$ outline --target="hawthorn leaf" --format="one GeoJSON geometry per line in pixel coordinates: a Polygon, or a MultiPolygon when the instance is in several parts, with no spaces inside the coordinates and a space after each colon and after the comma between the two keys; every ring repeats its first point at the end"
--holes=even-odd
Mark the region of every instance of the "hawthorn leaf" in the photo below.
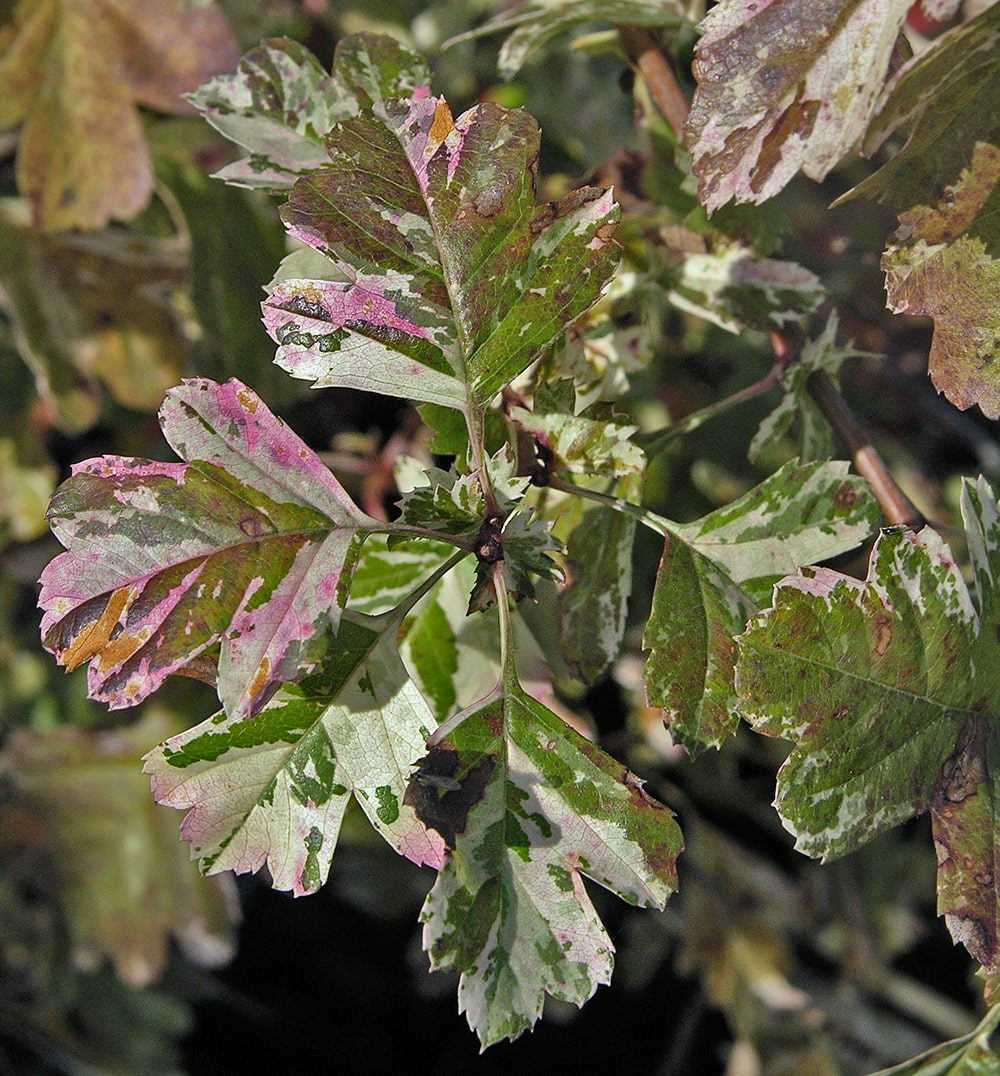
{"type": "Polygon", "coordinates": [[[735,732],[739,722],[734,682],[737,647],[735,640],[757,608],[752,601],[732,580],[724,568],[684,542],[668,535],[658,570],[650,615],[644,631],[643,648],[649,651],[644,673],[647,702],[664,710],[664,718],[675,739],[693,756],[706,747],[718,747],[735,732]]]}
{"type": "Polygon", "coordinates": [[[618,214],[610,192],[583,188],[557,203],[535,207],[534,170],[540,141],[536,123],[525,113],[484,102],[453,120],[445,100],[417,92],[411,99],[376,100],[369,111],[335,126],[326,139],[332,165],[298,181],[282,214],[292,236],[328,254],[349,281],[283,279],[264,303],[264,324],[279,346],[275,361],[291,374],[324,385],[345,385],[465,411],[482,407],[596,301],[619,259],[610,239],[618,214]]]}
{"type": "Polygon", "coordinates": [[[953,29],[900,69],[872,125],[865,148],[872,153],[892,132],[906,128],[910,134],[904,147],[876,173],[843,197],[870,196],[897,209],[900,224],[883,257],[889,308],[896,312],[931,315],[935,323],[928,368],[935,387],[962,410],[977,403],[989,418],[1000,417],[1000,383],[996,363],[1000,333],[1000,262],[997,257],[1000,235],[997,220],[1000,173],[1000,121],[992,105],[1000,89],[1000,9],[994,4],[966,23],[953,29]]]}
{"type": "Polygon", "coordinates": [[[994,1005],[985,1015],[978,1025],[969,1033],[941,1044],[903,1063],[881,1070],[872,1076],[998,1076],[1000,1072],[1000,1059],[989,1043],[1000,1021],[1000,1005],[994,1005]]]}
{"type": "Polygon", "coordinates": [[[770,590],[776,578],[798,567],[854,548],[873,531],[880,513],[863,480],[847,475],[848,463],[840,461],[801,464],[792,460],[744,496],[690,524],[664,524],[665,544],[642,646],[650,652],[644,673],[649,704],[661,707],[674,736],[692,755],[707,747],[717,747],[737,729],[739,721],[734,676],[737,649],[735,641],[770,590]]]}
{"type": "Polygon", "coordinates": [[[619,23],[631,26],[677,27],[687,24],[685,5],[675,0],[565,0],[561,2],[528,2],[517,5],[515,9],[497,16],[481,26],[445,41],[444,47],[490,34],[513,30],[502,45],[498,59],[498,68],[502,76],[509,80],[523,67],[528,57],[539,51],[553,39],[570,29],[592,23],[619,23]]]}
{"type": "Polygon", "coordinates": [[[833,454],[834,444],[830,427],[808,389],[809,377],[818,370],[836,378],[844,361],[849,358],[879,358],[872,353],[857,350],[851,342],[844,346],[837,346],[838,317],[833,311],[819,337],[804,344],[799,360],[789,366],[782,378],[783,395],[776,407],[761,421],[748,449],[748,458],[755,462],[769,451],[779,448],[796,419],[798,423],[798,457],[804,460],[829,458],[833,454]]]}
{"type": "MultiPolygon", "coordinates": [[[[50,862],[54,885],[67,922],[74,962],[78,968],[96,970],[106,958],[123,981],[136,988],[148,985],[164,973],[169,957],[171,939],[175,939],[189,958],[200,965],[218,966],[227,962],[235,952],[234,926],[240,915],[231,886],[200,880],[177,844],[176,833],[149,801],[148,785],[135,763],[144,748],[164,735],[175,722],[161,711],[148,711],[137,724],[127,729],[93,730],[64,726],[43,732],[22,728],[12,732],[0,757],[0,768],[6,785],[6,810],[21,809],[34,821],[28,832],[50,862]]],[[[3,828],[8,835],[17,824],[6,816],[3,828]]]]}
{"type": "Polygon", "coordinates": [[[425,62],[403,44],[387,36],[363,33],[341,39],[335,51],[331,74],[327,74],[312,53],[290,38],[267,39],[242,57],[235,73],[216,77],[187,97],[211,125],[251,155],[222,169],[215,175],[231,184],[277,192],[289,189],[297,178],[321,168],[328,160],[323,136],[339,121],[352,117],[381,97],[407,96],[431,80],[425,62]]]}
{"type": "Polygon", "coordinates": [[[352,575],[348,607],[370,615],[386,612],[396,607],[455,553],[455,547],[426,539],[402,538],[398,535],[392,535],[391,548],[388,535],[371,535],[365,541],[352,575]]]}
{"type": "Polygon", "coordinates": [[[593,684],[610,668],[621,652],[627,624],[628,604],[632,589],[632,559],[636,522],[633,517],[601,505],[589,505],[567,541],[566,566],[568,585],[559,593],[560,652],[584,683],[593,684]]]}
{"type": "Polygon", "coordinates": [[[693,68],[697,84],[686,128],[686,142],[693,156],[692,170],[699,180],[698,198],[710,213],[735,197],[736,202],[763,202],[777,194],[800,169],[816,181],[825,177],[863,135],[887,75],[891,54],[911,0],[722,0],[702,19],[693,68]]]}
{"type": "Polygon", "coordinates": [[[736,681],[743,715],[760,733],[792,740],[795,746],[780,770],[775,805],[801,852],[828,859],[850,852],[888,828],[931,807],[941,767],[953,752],[961,729],[981,711],[997,712],[997,698],[983,700],[978,677],[997,678],[976,661],[978,619],[967,588],[950,552],[933,530],[883,530],[873,548],[867,580],[860,581],[823,568],[805,568],[776,585],[773,605],[758,616],[741,639],[736,681]]]}
{"type": "Polygon", "coordinates": [[[550,455],[554,466],[574,473],[595,474],[618,477],[644,474],[645,456],[641,448],[629,439],[637,430],[636,426],[559,412],[545,413],[533,412],[521,407],[511,407],[507,415],[519,428],[531,434],[546,454],[550,455]]]}
{"type": "Polygon", "coordinates": [[[203,873],[252,872],[267,864],[275,888],[303,895],[316,890],[326,881],[344,813],[353,795],[375,829],[398,852],[417,863],[440,867],[444,846],[438,834],[427,831],[404,800],[407,781],[436,720],[407,674],[395,646],[403,611],[402,607],[377,617],[347,612],[325,659],[300,684],[284,686],[252,719],[226,717],[223,712],[168,740],[146,756],[144,772],[151,775],[154,798],[162,804],[189,811],[180,829],[203,873]]]}
{"type": "Polygon", "coordinates": [[[153,187],[152,169],[137,104],[172,113],[187,110],[181,96],[208,77],[235,63],[239,52],[225,16],[214,3],[192,6],[183,0],[150,0],[140,6],[128,0],[78,0],[70,5],[51,0],[21,0],[13,6],[13,27],[0,63],[0,129],[23,123],[16,168],[19,190],[31,201],[36,221],[46,232],[98,228],[113,220],[128,220],[146,206],[153,187]]]}
{"type": "Polygon", "coordinates": [[[670,524],[670,532],[725,569],[731,579],[759,599],[770,593],[770,582],[802,565],[818,562],[855,548],[875,531],[880,517],[879,508],[865,481],[848,473],[848,462],[827,460],[801,463],[793,459],[741,498],[689,524],[670,524]]]}
{"type": "Polygon", "coordinates": [[[794,262],[761,257],[738,243],[710,252],[689,254],[684,258],[679,275],[669,293],[670,301],[679,308],[708,320],[731,332],[740,332],[745,326],[762,332],[777,329],[814,311],[825,298],[825,291],[816,275],[794,262]]]}
{"type": "Polygon", "coordinates": [[[280,684],[298,677],[322,655],[326,631],[337,626],[359,538],[381,525],[360,511],[314,453],[235,378],[221,385],[208,380],[192,380],[169,392],[159,415],[165,436],[184,463],[164,463],[110,456],[81,463],[54,496],[48,513],[54,533],[67,548],[41,574],[42,641],[69,670],[87,662],[89,693],[114,708],[132,705],[149,695],[171,673],[183,672],[216,682],[226,712],[234,718],[258,710],[280,684]]]}
{"type": "Polygon", "coordinates": [[[540,1017],[545,994],[580,1006],[611,977],[614,948],[583,885],[585,875],[634,905],[663,907],[676,885],[676,860],[683,843],[672,813],[645,793],[641,781],[513,684],[480,704],[419,762],[406,796],[426,825],[441,834],[449,851],[421,913],[431,968],[459,971],[459,1007],[485,1047],[529,1030],[540,1017]]]}

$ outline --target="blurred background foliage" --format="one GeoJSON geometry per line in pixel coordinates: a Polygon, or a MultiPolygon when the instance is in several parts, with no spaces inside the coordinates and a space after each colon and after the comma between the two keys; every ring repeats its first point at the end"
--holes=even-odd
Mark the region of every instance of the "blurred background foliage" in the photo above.
{"type": "MultiPolygon", "coordinates": [[[[241,377],[332,462],[356,497],[393,500],[385,484],[396,452],[421,450],[415,417],[405,406],[341,391],[310,392],[271,365],[273,348],[260,325],[260,296],[287,247],[274,202],[209,178],[232,154],[207,125],[189,115],[164,115],[150,95],[140,121],[151,164],[152,195],[138,211],[109,212],[97,228],[64,230],[26,197],[17,154],[24,116],[0,109],[0,557],[0,1073],[288,1072],[323,1055],[341,1071],[354,1064],[392,1072],[421,1062],[443,1072],[526,1072],[627,1066],[637,1073],[861,1073],[902,1059],[974,1025],[976,992],[965,961],[934,917],[933,846],[921,821],[828,868],[796,856],[769,803],[782,746],[746,734],[692,763],[673,748],[658,715],[642,705],[638,640],[660,551],[649,534],[637,540],[633,646],[612,674],[587,691],[552,668],[552,690],[563,706],[677,810],[687,839],[679,894],[661,915],[627,909],[594,893],[620,952],[615,983],[580,1014],[552,1003],[538,1032],[477,1059],[475,1041],[455,1013],[454,982],[427,974],[415,919],[430,879],[374,840],[366,826],[346,827],[327,888],[305,902],[269,891],[266,879],[199,878],[176,834],[180,816],[154,805],[137,759],[153,745],[212,712],[215,698],[199,684],[178,681],[140,710],[112,713],[87,701],[83,671],[65,677],[38,645],[35,579],[57,549],[43,518],[48,497],[74,462],[103,452],[164,458],[155,412],[165,390],[184,376],[241,377]]],[[[704,228],[669,129],[653,115],[608,25],[590,25],[547,44],[508,82],[498,75],[499,34],[442,45],[505,7],[496,0],[222,0],[228,27],[204,62],[228,60],[268,35],[299,39],[328,66],[338,38],[361,29],[392,33],[425,52],[455,113],[484,98],[530,109],[543,129],[540,196],[553,199],[583,179],[614,183],[626,213],[619,237],[642,283],[609,307],[615,332],[643,342],[624,403],[641,429],[657,429],[759,379],[773,362],[765,333],[735,335],[670,305],[660,280],[670,269],[670,228],[704,228]]],[[[820,186],[796,181],[773,208],[721,212],[712,223],[816,272],[839,310],[844,335],[885,359],[855,359],[845,367],[844,390],[927,518],[949,523],[961,473],[1000,477],[995,427],[941,403],[925,379],[929,325],[886,315],[878,259],[893,220],[867,202],[825,208],[864,173],[848,165],[820,186]]],[[[649,467],[646,502],[676,519],[691,518],[742,493],[782,460],[747,461],[747,444],[775,398],[765,397],[679,439],[649,467]]],[[[0,53],[45,4],[1,0],[0,53]]],[[[669,40],[683,82],[694,34],[681,28],[669,40]]],[[[87,88],[88,100],[123,96],[112,76],[87,88]]],[[[178,28],[171,56],[202,47],[178,28]]],[[[0,98],[11,89],[9,53],[0,55],[0,98]]],[[[99,34],[76,43],[83,51],[103,48],[99,34]]]]}

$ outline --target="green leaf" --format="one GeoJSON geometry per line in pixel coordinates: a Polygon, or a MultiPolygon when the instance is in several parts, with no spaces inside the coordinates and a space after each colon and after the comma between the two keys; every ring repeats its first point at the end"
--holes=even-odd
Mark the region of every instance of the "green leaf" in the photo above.
{"type": "Polygon", "coordinates": [[[990,1040],[1000,1020],[1000,1005],[991,1008],[976,1027],[966,1035],[953,1039],[903,1063],[879,1071],[873,1076],[998,1076],[1000,1072],[1000,1059],[990,1045],[990,1040]]]}
{"type": "Polygon", "coordinates": [[[778,0],[765,4],[749,0],[721,0],[701,22],[693,70],[698,83],[686,129],[687,143],[693,155],[693,172],[699,179],[699,199],[710,212],[734,198],[739,202],[763,202],[777,194],[800,169],[813,179],[823,179],[863,134],[887,74],[893,47],[911,0],[778,0]]]}
{"type": "Polygon", "coordinates": [[[894,825],[930,807],[942,765],[951,754],[962,726],[984,708],[997,712],[997,699],[982,700],[974,655],[978,619],[962,577],[947,548],[933,531],[887,530],[875,542],[867,579],[862,582],[826,569],[809,568],[785,579],[776,587],[773,606],[761,613],[741,640],[737,682],[743,716],[760,732],[796,742],[780,772],[775,804],[801,852],[827,859],[849,852],[894,825]]]}
{"type": "Polygon", "coordinates": [[[735,732],[738,722],[734,677],[737,648],[735,639],[757,608],[721,567],[684,542],[667,536],[653,594],[652,607],[643,638],[643,648],[650,651],[644,674],[648,703],[664,709],[666,721],[676,739],[693,755],[707,746],[717,747],[735,732]]]}
{"type": "Polygon", "coordinates": [[[841,461],[799,462],[793,459],[741,498],[689,524],[670,524],[668,530],[726,570],[731,579],[760,599],[770,593],[770,582],[802,565],[818,562],[855,548],[874,532],[881,514],[864,480],[848,474],[849,463],[841,461]]]}
{"type": "Polygon", "coordinates": [[[459,1004],[484,1047],[527,1030],[539,1019],[545,994],[581,1006],[611,976],[614,947],[595,912],[582,880],[585,875],[633,904],[662,907],[676,885],[675,861],[682,842],[671,812],[645,794],[640,781],[521,690],[513,688],[480,704],[419,764],[406,795],[426,825],[441,834],[450,851],[423,908],[424,944],[434,969],[453,969],[460,973],[459,1004]]]}
{"type": "Polygon", "coordinates": [[[819,337],[806,343],[798,360],[787,369],[782,379],[783,396],[780,402],[762,421],[749,446],[748,455],[751,461],[756,461],[769,451],[779,449],[794,421],[798,420],[798,457],[806,461],[827,458],[833,454],[834,446],[829,424],[820,411],[808,389],[808,380],[815,371],[824,371],[835,379],[844,361],[851,357],[879,358],[873,354],[857,350],[850,341],[845,347],[835,344],[839,320],[833,311],[819,337]]]}
{"type": "Polygon", "coordinates": [[[675,306],[710,321],[731,332],[737,332],[746,327],[765,332],[782,327],[814,311],[826,296],[823,286],[813,273],[793,262],[764,258],[737,243],[706,253],[694,253],[686,255],[668,297],[675,306]]]}
{"type": "Polygon", "coordinates": [[[930,315],[936,321],[928,368],[935,387],[960,409],[977,404],[991,419],[1000,416],[1000,380],[996,372],[1000,319],[1000,276],[998,215],[1000,170],[1000,123],[992,106],[1000,89],[1000,9],[991,5],[975,18],[948,33],[901,68],[869,133],[866,147],[871,153],[893,132],[903,128],[910,132],[904,148],[877,172],[844,197],[874,197],[898,210],[900,225],[883,257],[889,308],[897,312],[930,315]]]}
{"type": "Polygon", "coordinates": [[[395,647],[403,609],[377,617],[347,612],[327,657],[303,683],[282,689],[253,719],[232,719],[221,713],[172,738],[146,756],[144,772],[151,774],[154,795],[159,803],[189,811],[180,829],[204,873],[255,871],[267,863],[274,887],[302,895],[320,888],[327,876],[345,811],[353,795],[375,829],[396,851],[418,863],[440,866],[443,846],[439,836],[427,831],[404,800],[408,777],[436,720],[408,675],[395,647]]]}
{"type": "Polygon", "coordinates": [[[431,80],[425,62],[401,43],[387,36],[364,33],[342,39],[337,45],[331,74],[327,74],[313,55],[303,46],[287,38],[267,40],[247,53],[240,61],[236,73],[219,76],[189,95],[189,100],[221,134],[250,152],[250,156],[225,167],[216,175],[230,184],[273,191],[285,191],[301,176],[320,168],[328,161],[323,138],[335,124],[352,116],[382,97],[407,96],[431,80]]]}
{"type": "Polygon", "coordinates": [[[359,537],[380,525],[360,511],[318,457],[235,378],[223,384],[195,379],[170,392],[160,413],[164,435],[185,463],[167,463],[108,456],[79,464],[54,496],[48,512],[54,533],[68,549],[47,566],[41,577],[42,642],[70,669],[89,662],[89,694],[116,707],[132,706],[155,690],[168,675],[181,671],[215,682],[227,713],[238,717],[259,708],[279,685],[306,672],[322,654],[326,629],[337,625],[359,537]]]}
{"type": "MultiPolygon", "coordinates": [[[[107,958],[120,978],[134,987],[149,985],[165,971],[173,938],[192,961],[213,967],[228,962],[235,950],[236,895],[228,888],[200,880],[177,843],[175,829],[150,803],[147,783],[135,764],[141,752],[174,725],[163,713],[148,712],[140,722],[128,729],[93,731],[64,726],[45,733],[24,729],[14,731],[0,756],[0,765],[8,788],[7,803],[29,813],[40,851],[48,857],[69,930],[74,962],[81,968],[96,969],[107,958]]],[[[3,829],[10,836],[16,825],[7,818],[3,829]]]]}
{"type": "Polygon", "coordinates": [[[593,684],[609,669],[621,652],[627,624],[628,604],[632,589],[632,560],[636,519],[618,511],[600,505],[588,507],[568,539],[566,560],[569,583],[559,594],[560,636],[560,651],[584,683],[593,684]]]}
{"type": "Polygon", "coordinates": [[[552,205],[534,206],[534,165],[540,141],[537,126],[527,114],[484,102],[453,121],[445,100],[417,94],[411,99],[376,101],[368,112],[334,127],[327,140],[332,165],[296,183],[283,215],[292,235],[327,254],[349,278],[347,283],[325,280],[283,280],[264,304],[265,326],[279,345],[276,362],[294,375],[321,385],[345,385],[470,412],[485,406],[501,387],[515,377],[596,300],[618,261],[616,249],[609,242],[618,214],[610,193],[585,188],[552,205]]]}
{"type": "Polygon", "coordinates": [[[521,69],[529,56],[543,48],[550,41],[568,30],[591,23],[620,23],[632,26],[676,27],[687,23],[685,5],[674,0],[563,0],[560,2],[528,2],[519,4],[512,12],[499,15],[476,29],[456,36],[445,43],[445,47],[481,36],[513,29],[500,50],[497,66],[504,78],[510,79],[521,69]]]}
{"type": "Polygon", "coordinates": [[[509,409],[509,417],[519,428],[531,434],[546,453],[551,456],[553,466],[577,473],[620,477],[645,473],[645,457],[641,448],[629,440],[638,427],[559,412],[546,413],[532,412],[520,406],[509,409]]]}

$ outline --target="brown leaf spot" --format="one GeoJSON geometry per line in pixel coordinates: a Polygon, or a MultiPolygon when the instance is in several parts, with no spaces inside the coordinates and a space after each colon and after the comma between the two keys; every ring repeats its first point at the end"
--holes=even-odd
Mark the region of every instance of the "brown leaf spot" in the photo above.
{"type": "Polygon", "coordinates": [[[992,968],[995,951],[995,940],[990,934],[985,924],[977,918],[954,915],[946,915],[946,923],[955,942],[963,944],[971,955],[985,967],[992,968]]]}
{"type": "Polygon", "coordinates": [[[473,198],[472,206],[476,214],[483,218],[489,218],[495,216],[502,210],[504,203],[504,192],[502,187],[497,183],[475,193],[473,198]]]}
{"type": "Polygon", "coordinates": [[[837,490],[833,498],[834,505],[839,509],[849,509],[854,505],[857,499],[857,495],[853,488],[848,484],[844,482],[837,490]]]}
{"type": "Polygon", "coordinates": [[[429,132],[429,139],[434,143],[441,143],[450,133],[454,127],[453,118],[447,103],[442,97],[436,105],[434,116],[429,132]]]}
{"type": "Polygon", "coordinates": [[[982,719],[969,719],[962,728],[954,754],[943,764],[935,798],[936,802],[960,803],[974,795],[986,777],[986,760],[985,755],[986,725],[982,719]]]}
{"type": "Polygon", "coordinates": [[[125,586],[112,592],[104,609],[96,621],[85,627],[63,652],[60,659],[68,671],[72,671],[91,658],[103,651],[109,642],[113,631],[118,624],[121,616],[128,609],[138,592],[133,587],[125,586]]]}
{"type": "Polygon", "coordinates": [[[891,621],[888,615],[880,612],[873,617],[873,624],[875,639],[875,653],[879,656],[884,656],[892,640],[892,632],[891,621]]]}
{"type": "Polygon", "coordinates": [[[247,689],[247,694],[250,700],[256,700],[260,695],[269,682],[270,676],[270,662],[269,658],[265,656],[261,661],[247,689]]]}

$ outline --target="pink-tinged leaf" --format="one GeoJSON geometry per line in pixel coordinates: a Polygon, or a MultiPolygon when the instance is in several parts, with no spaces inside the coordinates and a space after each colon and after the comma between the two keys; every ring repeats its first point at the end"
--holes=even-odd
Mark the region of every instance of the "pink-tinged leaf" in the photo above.
{"type": "Polygon", "coordinates": [[[893,47],[911,0],[722,0],[701,23],[702,36],[697,45],[694,73],[698,83],[686,129],[686,139],[694,158],[693,171],[699,178],[699,198],[710,212],[734,198],[741,202],[762,202],[773,196],[800,170],[816,180],[823,178],[863,135],[886,76],[893,47]]]}
{"type": "Polygon", "coordinates": [[[586,876],[635,905],[663,907],[676,885],[676,861],[683,843],[672,813],[647,795],[640,780],[515,686],[483,702],[420,762],[406,796],[424,823],[441,834],[450,851],[423,908],[424,942],[433,968],[460,971],[459,1005],[484,1046],[522,1034],[539,1019],[545,994],[582,1006],[600,984],[610,982],[614,948],[591,902],[582,878],[586,876]]]}
{"type": "Polygon", "coordinates": [[[610,193],[586,188],[553,205],[535,205],[534,178],[539,142],[538,128],[527,114],[485,102],[454,120],[444,99],[417,94],[411,99],[377,100],[370,111],[337,125],[327,138],[331,165],[296,183],[283,214],[292,235],[329,256],[347,282],[284,280],[264,304],[266,328],[280,345],[276,361],[292,373],[323,384],[345,384],[460,409],[482,405],[529,364],[598,298],[619,257],[610,241],[618,213],[610,193]]]}
{"type": "Polygon", "coordinates": [[[935,325],[928,370],[935,387],[960,409],[978,405],[989,418],[1000,417],[1000,262],[996,255],[1000,234],[995,207],[1000,176],[1000,124],[994,111],[1000,89],[1000,6],[993,5],[974,19],[944,35],[900,70],[874,119],[865,148],[871,153],[892,133],[904,128],[910,136],[897,155],[849,194],[876,198],[898,210],[900,224],[883,257],[889,308],[896,312],[933,316],[935,325]]]}
{"type": "Polygon", "coordinates": [[[279,685],[308,671],[325,649],[325,633],[338,622],[357,540],[375,522],[359,510],[314,453],[239,381],[191,380],[169,393],[160,413],[164,434],[185,463],[105,457],[79,464],[54,496],[48,513],[54,533],[67,548],[44,569],[40,599],[43,642],[69,670],[88,662],[89,694],[115,708],[132,705],[149,695],[173,672],[215,680],[225,709],[233,717],[259,709],[279,685]]]}
{"type": "Polygon", "coordinates": [[[205,875],[227,870],[245,874],[267,864],[274,887],[303,895],[320,888],[327,876],[345,811],[353,794],[375,829],[396,851],[417,863],[441,867],[445,847],[439,834],[425,828],[404,798],[406,783],[436,719],[408,676],[395,646],[403,609],[378,617],[347,613],[325,660],[302,684],[284,688],[252,719],[232,719],[220,714],[166,741],[145,757],[145,772],[151,775],[154,797],[162,804],[188,811],[180,830],[205,875]]]}

